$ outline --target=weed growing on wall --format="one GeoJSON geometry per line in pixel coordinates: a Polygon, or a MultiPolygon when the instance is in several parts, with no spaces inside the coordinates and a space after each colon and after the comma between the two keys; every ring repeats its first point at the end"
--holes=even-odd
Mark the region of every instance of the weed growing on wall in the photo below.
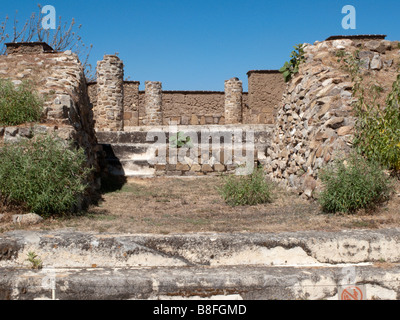
{"type": "Polygon", "coordinates": [[[295,51],[292,51],[290,58],[291,58],[289,62],[285,62],[284,66],[279,70],[282,74],[286,83],[287,82],[297,73],[298,73],[300,64],[304,61],[305,57],[304,58],[304,53],[303,44],[299,44],[295,46],[294,47],[295,51]]]}
{"type": "Polygon", "coordinates": [[[224,185],[218,190],[226,202],[226,203],[232,206],[249,205],[253,205],[272,202],[271,191],[272,187],[270,182],[266,180],[264,172],[262,168],[256,168],[250,175],[236,176],[233,175],[225,177],[224,185]]]}
{"type": "Polygon", "coordinates": [[[392,189],[392,184],[382,168],[377,162],[367,160],[362,156],[356,153],[352,153],[349,157],[337,159],[324,168],[320,170],[319,176],[323,184],[323,190],[319,195],[318,200],[321,205],[324,212],[331,213],[353,213],[360,209],[369,209],[388,199],[392,189]]]}
{"type": "Polygon", "coordinates": [[[43,101],[34,90],[30,82],[25,81],[16,87],[10,80],[0,80],[0,125],[7,126],[18,125],[27,122],[34,122],[39,121],[42,113],[43,101]]]}
{"type": "Polygon", "coordinates": [[[179,131],[176,135],[171,136],[170,141],[170,143],[171,147],[176,148],[186,147],[187,148],[193,148],[193,142],[192,144],[191,139],[189,136],[185,136],[183,132],[179,131]]]}
{"type": "Polygon", "coordinates": [[[350,73],[354,84],[353,91],[353,95],[356,99],[353,105],[356,118],[354,139],[353,143],[357,151],[371,160],[378,162],[387,169],[396,170],[400,170],[400,73],[392,86],[391,91],[386,98],[384,107],[376,102],[383,90],[379,83],[372,82],[365,85],[360,68],[361,63],[357,56],[357,52],[353,55],[347,53],[344,59],[347,69],[350,73]]]}
{"type": "Polygon", "coordinates": [[[92,169],[85,167],[86,159],[83,149],[76,149],[72,145],[67,148],[64,141],[51,135],[40,135],[30,139],[25,139],[17,143],[5,144],[0,150],[0,199],[6,204],[19,205],[32,212],[45,216],[70,212],[77,203],[79,198],[84,192],[87,186],[85,182],[92,169]]]}

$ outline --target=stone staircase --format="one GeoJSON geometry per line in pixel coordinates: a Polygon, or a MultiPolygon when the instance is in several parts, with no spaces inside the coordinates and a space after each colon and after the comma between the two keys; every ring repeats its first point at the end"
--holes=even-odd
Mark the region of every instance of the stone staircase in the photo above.
{"type": "Polygon", "coordinates": [[[243,165],[246,143],[251,141],[250,131],[254,134],[254,161],[265,162],[265,149],[270,139],[272,125],[211,125],[205,126],[179,126],[172,130],[170,126],[148,127],[133,127],[127,128],[123,131],[114,132],[98,131],[97,135],[98,143],[102,145],[105,152],[109,172],[113,175],[131,177],[150,177],[158,175],[177,175],[196,176],[233,170],[232,166],[226,165],[218,167],[214,166],[221,160],[219,155],[225,151],[234,156],[240,154],[244,156],[233,158],[233,165],[243,165]],[[166,166],[170,162],[168,158],[168,150],[165,157],[160,156],[162,149],[169,146],[170,135],[183,131],[186,136],[191,136],[193,141],[198,141],[194,149],[200,153],[210,150],[210,155],[207,163],[211,169],[203,172],[200,167],[199,171],[190,170],[190,166],[185,169],[184,164],[190,164],[194,159],[190,157],[189,152],[183,165],[182,170],[178,167],[163,167],[162,171],[157,171],[162,165],[166,166]],[[240,151],[235,153],[235,146],[232,142],[226,143],[219,137],[231,137],[235,140],[241,139],[243,145],[239,145],[240,151]],[[157,145],[158,137],[165,137],[164,148],[157,145]],[[217,141],[221,139],[220,145],[211,149],[212,141],[217,141]]]}

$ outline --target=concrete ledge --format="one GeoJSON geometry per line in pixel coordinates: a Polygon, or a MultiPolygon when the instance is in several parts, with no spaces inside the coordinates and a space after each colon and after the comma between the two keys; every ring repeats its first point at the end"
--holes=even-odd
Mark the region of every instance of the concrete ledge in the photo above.
{"type": "Polygon", "coordinates": [[[336,232],[317,232],[313,231],[286,233],[256,233],[216,234],[210,233],[161,235],[141,234],[101,234],[77,232],[67,230],[55,231],[14,231],[3,234],[0,238],[0,267],[13,267],[30,266],[26,261],[28,252],[33,251],[42,259],[44,267],[74,267],[81,268],[90,267],[94,264],[99,267],[146,267],[195,266],[228,266],[251,265],[274,266],[325,266],[343,264],[369,263],[382,261],[400,264],[400,229],[386,229],[384,230],[359,230],[336,232]]]}
{"type": "Polygon", "coordinates": [[[338,299],[339,287],[348,281],[346,270],[352,269],[352,284],[365,287],[367,299],[400,299],[400,229],[359,230],[336,232],[317,232],[313,231],[285,233],[225,234],[207,233],[162,235],[140,234],[102,234],[79,232],[69,230],[51,231],[15,231],[2,234],[0,238],[0,299],[220,299],[338,299]],[[43,264],[43,269],[33,270],[27,259],[28,252],[34,252],[43,264]],[[48,281],[54,285],[49,287],[48,281]]]}
{"type": "MultiPolygon", "coordinates": [[[[0,299],[58,299],[62,300],[71,299],[79,300],[128,299],[183,299],[276,300],[306,299],[311,300],[337,300],[339,289],[346,281],[346,276],[341,268],[310,268],[241,266],[230,268],[226,267],[162,268],[119,268],[65,269],[21,270],[11,269],[0,269],[0,299]]],[[[366,299],[396,300],[400,298],[400,266],[396,265],[389,269],[383,269],[370,266],[356,267],[355,272],[355,285],[364,286],[366,293],[366,299]]]]}

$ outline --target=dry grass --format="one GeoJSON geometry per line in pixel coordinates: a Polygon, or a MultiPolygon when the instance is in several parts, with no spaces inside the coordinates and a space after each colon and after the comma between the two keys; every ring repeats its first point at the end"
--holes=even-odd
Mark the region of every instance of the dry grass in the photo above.
{"type": "MultiPolygon", "coordinates": [[[[316,202],[310,202],[302,199],[296,194],[275,187],[274,202],[268,204],[253,206],[229,207],[223,200],[216,189],[223,181],[217,177],[208,178],[168,178],[132,179],[116,192],[105,193],[100,205],[89,209],[84,215],[46,220],[40,224],[25,228],[33,230],[51,230],[63,228],[71,228],[82,231],[134,233],[156,233],[160,234],[202,232],[275,232],[313,230],[336,231],[347,229],[360,229],[390,228],[400,226],[400,215],[398,209],[400,205],[400,198],[396,193],[390,201],[373,212],[362,212],[352,215],[329,215],[321,213],[320,208],[316,202]]],[[[1,222],[0,227],[1,232],[22,227],[8,222],[1,222]]],[[[400,187],[396,186],[399,194],[400,187]]]]}

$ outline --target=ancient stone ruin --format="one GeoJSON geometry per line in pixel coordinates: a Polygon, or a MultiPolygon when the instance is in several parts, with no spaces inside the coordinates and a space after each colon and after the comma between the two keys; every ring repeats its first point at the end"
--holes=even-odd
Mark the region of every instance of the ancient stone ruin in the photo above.
{"type": "Polygon", "coordinates": [[[144,81],[145,89],[140,91],[140,81],[124,81],[124,63],[117,55],[106,55],[97,64],[97,81],[87,83],[78,57],[70,51],[56,52],[45,43],[20,43],[7,45],[7,55],[0,57],[0,77],[12,79],[16,85],[25,79],[31,79],[40,93],[46,97],[46,108],[43,124],[0,128],[0,138],[5,141],[15,141],[24,137],[29,137],[37,131],[53,131],[85,148],[88,158],[88,164],[96,168],[91,183],[93,190],[98,190],[101,172],[108,171],[114,174],[128,176],[191,176],[218,175],[222,173],[235,173],[238,168],[248,165],[250,154],[252,166],[262,165],[269,177],[310,197],[318,185],[318,169],[336,157],[338,152],[345,152],[350,149],[354,119],[351,112],[352,84],[349,74],[337,63],[338,52],[358,52],[364,72],[369,76],[378,79],[394,80],[400,58],[398,41],[387,41],[384,36],[359,36],[347,37],[335,36],[324,41],[305,45],[306,59],[299,71],[290,82],[286,83],[278,70],[252,70],[248,72],[248,92],[243,92],[242,81],[235,77],[224,81],[224,91],[167,91],[162,89],[162,82],[144,81]],[[193,147],[171,148],[172,136],[176,136],[180,132],[191,140],[193,147]]]}

